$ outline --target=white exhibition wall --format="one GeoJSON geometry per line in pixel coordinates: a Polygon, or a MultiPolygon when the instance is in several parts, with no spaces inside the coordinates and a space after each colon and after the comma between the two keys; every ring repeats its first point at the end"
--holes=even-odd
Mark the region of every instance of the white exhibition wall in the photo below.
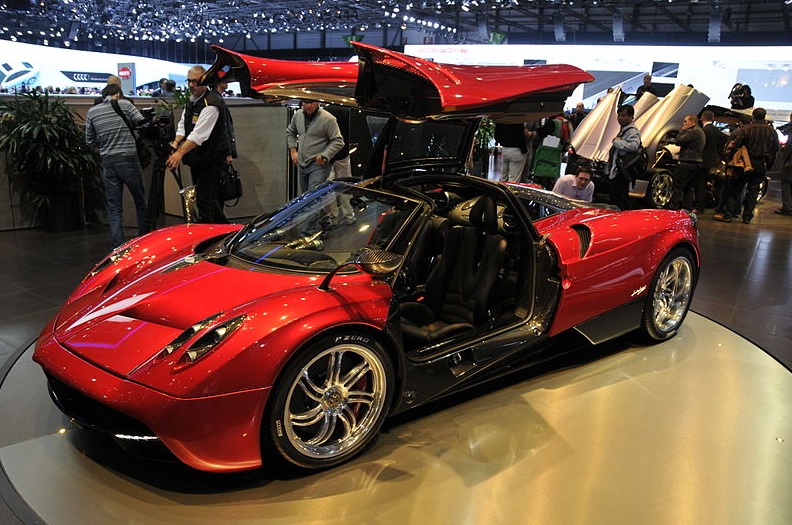
{"type": "Polygon", "coordinates": [[[3,62],[0,66],[0,88],[5,88],[10,91],[24,83],[30,86],[52,87],[64,89],[70,87],[101,88],[105,86],[108,75],[119,75],[119,64],[134,64],[134,79],[129,79],[135,87],[157,82],[162,78],[169,78],[180,84],[185,84],[188,65],[153,59],[133,56],[50,47],[0,40],[0,56],[3,62]]]}
{"type": "Polygon", "coordinates": [[[633,93],[642,82],[643,74],[653,73],[653,84],[668,90],[679,84],[688,84],[710,97],[710,104],[729,107],[728,95],[735,83],[749,84],[758,106],[764,107],[775,120],[786,121],[792,108],[792,47],[772,46],[750,47],[693,46],[570,45],[405,45],[405,53],[441,63],[492,65],[530,65],[564,63],[580,67],[595,76],[595,82],[579,87],[567,104],[570,109],[580,100],[590,109],[609,86],[621,86],[624,92],[633,93]]]}
{"type": "MultiPolygon", "coordinates": [[[[624,92],[634,92],[639,85],[645,72],[652,72],[654,84],[661,88],[661,95],[678,84],[689,84],[710,97],[710,104],[729,106],[728,96],[733,85],[737,82],[750,85],[758,106],[765,107],[776,120],[786,121],[792,106],[792,47],[772,46],[750,47],[684,46],[575,45],[405,45],[405,53],[443,63],[494,65],[525,65],[555,63],[573,64],[595,75],[595,82],[579,87],[567,103],[571,109],[580,100],[590,109],[609,86],[621,86],[624,92]]],[[[186,69],[190,65],[132,56],[46,47],[0,40],[0,53],[4,63],[1,71],[0,87],[10,87],[24,78],[29,85],[61,87],[79,86],[103,88],[108,74],[118,74],[118,64],[134,63],[136,86],[152,83],[163,77],[171,78],[181,85],[186,81],[186,69]],[[17,80],[8,80],[13,73],[21,73],[17,80]]]]}

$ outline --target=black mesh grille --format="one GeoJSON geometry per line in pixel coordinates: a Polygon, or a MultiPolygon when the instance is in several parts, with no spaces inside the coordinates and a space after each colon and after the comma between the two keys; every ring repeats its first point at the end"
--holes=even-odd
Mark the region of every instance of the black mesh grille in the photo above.
{"type": "Polygon", "coordinates": [[[140,436],[156,436],[151,430],[138,421],[107,406],[85,395],[48,374],[49,394],[58,408],[79,425],[111,434],[118,434],[140,436]]]}

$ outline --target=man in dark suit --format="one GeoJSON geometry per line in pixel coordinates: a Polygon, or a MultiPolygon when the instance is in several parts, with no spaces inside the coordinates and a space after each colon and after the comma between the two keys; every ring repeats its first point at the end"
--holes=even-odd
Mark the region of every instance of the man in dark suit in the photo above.
{"type": "Polygon", "coordinates": [[[714,125],[714,113],[710,110],[705,110],[701,115],[701,122],[705,137],[705,143],[702,155],[702,169],[696,181],[695,186],[694,212],[699,214],[704,212],[706,203],[706,187],[710,172],[722,162],[724,148],[728,137],[714,125]]]}

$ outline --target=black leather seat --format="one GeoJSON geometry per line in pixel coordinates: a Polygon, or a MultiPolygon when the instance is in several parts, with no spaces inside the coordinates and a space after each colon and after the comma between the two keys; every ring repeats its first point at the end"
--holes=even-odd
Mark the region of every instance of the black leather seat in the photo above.
{"type": "Polygon", "coordinates": [[[506,240],[498,231],[496,205],[492,198],[482,195],[471,208],[465,224],[456,224],[446,233],[442,253],[437,264],[428,277],[426,284],[426,292],[422,301],[406,302],[401,305],[401,325],[406,344],[411,347],[432,343],[474,328],[486,325],[489,321],[489,299],[503,268],[507,250],[506,240]]]}
{"type": "Polygon", "coordinates": [[[414,245],[407,255],[405,265],[407,287],[412,290],[425,285],[431,272],[437,264],[442,253],[446,235],[452,226],[448,218],[437,216],[431,216],[426,222],[414,241],[414,245]]]}

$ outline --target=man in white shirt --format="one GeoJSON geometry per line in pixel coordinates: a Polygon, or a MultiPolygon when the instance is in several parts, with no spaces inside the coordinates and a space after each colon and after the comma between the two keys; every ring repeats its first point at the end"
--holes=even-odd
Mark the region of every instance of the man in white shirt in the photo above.
{"type": "Polygon", "coordinates": [[[171,169],[177,169],[182,162],[190,166],[191,176],[196,187],[196,192],[199,223],[229,223],[223,211],[223,202],[221,192],[221,169],[225,163],[230,148],[226,131],[226,118],[218,118],[225,110],[224,101],[220,95],[206,86],[198,85],[205,70],[201,65],[195,65],[188,70],[187,79],[190,92],[190,99],[186,104],[185,109],[177,126],[176,136],[171,145],[173,152],[166,161],[166,166],[171,169]]]}
{"type": "Polygon", "coordinates": [[[580,167],[576,175],[570,174],[561,176],[556,182],[552,191],[558,194],[566,196],[574,199],[592,202],[595,184],[591,180],[591,174],[587,167],[580,167]]]}

